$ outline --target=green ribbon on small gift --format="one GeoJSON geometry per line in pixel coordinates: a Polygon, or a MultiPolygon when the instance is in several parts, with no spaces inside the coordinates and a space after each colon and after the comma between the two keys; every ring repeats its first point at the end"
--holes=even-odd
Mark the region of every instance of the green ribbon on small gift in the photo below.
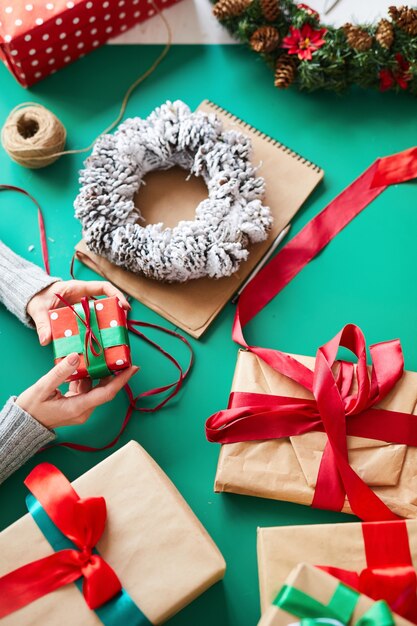
{"type": "MultiPolygon", "coordinates": [[[[338,583],[334,593],[327,605],[323,604],[309,595],[292,586],[284,585],[273,602],[274,605],[297,617],[301,618],[300,625],[305,626],[319,626],[323,625],[344,626],[350,624],[352,616],[359,598],[360,594],[342,583],[338,583]]],[[[355,622],[353,626],[394,626],[394,620],[390,609],[385,601],[381,600],[374,603],[372,607],[355,622]]]]}
{"type": "Polygon", "coordinates": [[[53,347],[55,359],[64,357],[74,352],[79,354],[83,354],[88,374],[91,379],[99,379],[110,375],[111,372],[107,365],[105,358],[104,349],[115,346],[122,345],[129,345],[128,333],[126,326],[119,326],[102,329],[100,329],[93,299],[88,302],[89,315],[87,317],[85,309],[81,303],[73,305],[66,304],[73,310],[79,331],[79,334],[53,340],[53,347]],[[97,340],[99,350],[92,348],[92,341],[86,341],[86,337],[89,330],[97,340]]]}

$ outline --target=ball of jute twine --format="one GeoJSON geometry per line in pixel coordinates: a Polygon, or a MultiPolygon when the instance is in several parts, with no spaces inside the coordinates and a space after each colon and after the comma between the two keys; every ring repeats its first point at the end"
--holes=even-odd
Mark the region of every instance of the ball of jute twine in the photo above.
{"type": "Polygon", "coordinates": [[[14,108],[9,115],[2,129],[1,138],[4,148],[12,160],[27,168],[36,169],[44,167],[51,164],[57,160],[64,149],[67,135],[64,125],[50,110],[37,103],[24,103],[14,108]]]}
{"type": "Polygon", "coordinates": [[[162,12],[153,0],[148,0],[165,26],[168,40],[162,51],[149,68],[134,81],[127,90],[122,101],[118,115],[89,145],[82,149],[64,150],[66,138],[66,129],[60,120],[50,111],[40,104],[29,102],[20,104],[11,111],[1,131],[1,139],[4,149],[14,161],[27,168],[34,169],[39,169],[51,164],[63,155],[78,154],[89,152],[93,147],[98,138],[114,129],[119,123],[123,119],[129,99],[135,89],[153,73],[167,55],[172,45],[172,31],[167,20],[162,12]]]}

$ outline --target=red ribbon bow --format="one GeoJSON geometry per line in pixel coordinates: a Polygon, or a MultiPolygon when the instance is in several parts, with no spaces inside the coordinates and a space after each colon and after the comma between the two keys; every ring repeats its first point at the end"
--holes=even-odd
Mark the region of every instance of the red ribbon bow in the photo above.
{"type": "Polygon", "coordinates": [[[323,566],[319,567],[360,592],[375,600],[385,600],[394,612],[417,624],[417,576],[413,564],[410,549],[407,528],[405,521],[401,520],[393,522],[362,524],[362,528],[367,566],[359,573],[335,567],[323,566]]]}
{"type": "Polygon", "coordinates": [[[397,519],[388,508],[364,483],[349,466],[346,434],[417,446],[416,418],[407,414],[370,408],[385,396],[401,375],[403,364],[399,342],[379,344],[371,349],[374,363],[370,381],[365,373],[365,346],[362,334],[356,327],[349,325],[332,341],[319,351],[315,374],[281,351],[247,344],[242,329],[353,219],[388,187],[417,177],[417,146],[396,154],[378,159],[307,224],[249,283],[239,298],[232,333],[234,341],[254,353],[271,367],[294,380],[314,393],[315,401],[303,401],[302,411],[298,400],[291,398],[280,398],[255,394],[233,394],[231,409],[216,414],[207,420],[207,436],[209,440],[225,443],[286,437],[316,430],[326,431],[329,438],[320,468],[313,505],[338,509],[342,506],[347,493],[353,512],[366,521],[397,519]],[[331,371],[339,344],[346,345],[358,353],[358,392],[351,394],[349,382],[353,373],[352,365],[342,364],[336,380],[331,371]]]}
{"type": "Polygon", "coordinates": [[[91,364],[90,363],[88,349],[90,349],[91,353],[96,357],[102,353],[103,347],[100,341],[95,334],[91,326],[91,313],[89,303],[89,298],[85,296],[81,298],[80,303],[84,311],[85,319],[80,316],[73,305],[68,302],[64,297],[59,294],[55,294],[58,299],[71,309],[86,329],[84,341],[84,352],[87,365],[91,364]]]}
{"type": "Polygon", "coordinates": [[[88,606],[92,609],[96,609],[114,597],[121,589],[121,584],[116,574],[107,562],[99,555],[93,553],[93,549],[102,535],[106,521],[106,503],[103,497],[80,498],[64,475],[55,467],[48,463],[43,463],[34,468],[26,479],[25,484],[37,499],[59,530],[76,545],[78,549],[65,549],[46,557],[23,566],[0,578],[0,619],[45,595],[65,585],[73,582],[83,576],[83,595],[88,606]]]}
{"type": "Polygon", "coordinates": [[[320,465],[313,502],[313,507],[341,510],[347,496],[353,512],[366,520],[390,520],[398,518],[362,480],[349,464],[346,436],[350,435],[409,445],[417,445],[417,420],[414,415],[374,408],[393,388],[403,374],[403,357],[399,340],[376,344],[369,348],[373,363],[369,371],[366,361],[366,343],[362,332],[356,325],[351,324],[344,327],[338,335],[318,350],[314,372],[287,354],[274,351],[274,369],[295,381],[310,391],[315,398],[310,400],[252,393],[232,393],[228,409],[216,413],[207,420],[206,433],[208,440],[223,443],[273,439],[293,436],[315,431],[325,432],[329,436],[320,465]],[[339,346],[350,349],[358,358],[357,366],[347,362],[335,363],[339,346]]]}

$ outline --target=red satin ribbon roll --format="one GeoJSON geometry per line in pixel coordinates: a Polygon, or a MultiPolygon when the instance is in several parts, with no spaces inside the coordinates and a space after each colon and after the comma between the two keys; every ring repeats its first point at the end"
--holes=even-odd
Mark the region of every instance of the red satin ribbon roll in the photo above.
{"type": "Polygon", "coordinates": [[[99,555],[92,553],[93,549],[103,533],[106,521],[106,505],[103,497],[88,498],[80,498],[64,475],[55,467],[48,463],[43,463],[34,468],[26,479],[25,484],[40,503],[59,530],[77,546],[78,550],[65,549],[26,565],[0,578],[0,619],[43,596],[83,576],[83,595],[88,606],[92,609],[98,608],[117,594],[121,589],[121,583],[110,565],[99,555]]]}
{"type": "Polygon", "coordinates": [[[277,350],[248,345],[243,335],[243,327],[271,300],[357,215],[373,200],[389,186],[417,177],[417,148],[412,148],[401,153],[377,160],[357,179],[301,230],[255,277],[246,287],[239,298],[232,331],[233,340],[255,354],[274,369],[295,381],[313,393],[315,399],[314,403],[292,399],[273,397],[262,406],[250,404],[217,413],[207,420],[206,431],[208,440],[225,443],[286,437],[314,430],[326,431],[329,440],[324,452],[319,472],[313,506],[341,510],[347,494],[353,512],[364,520],[391,520],[397,518],[360,478],[349,465],[346,437],[347,433],[416,445],[416,429],[408,414],[372,409],[393,387],[402,374],[403,368],[400,342],[378,344],[372,348],[373,367],[370,381],[366,368],[366,348],[361,330],[349,324],[331,341],[318,350],[314,373],[288,355],[277,350]],[[352,364],[343,363],[335,379],[332,370],[339,345],[350,348],[358,358],[357,379],[359,388],[356,395],[349,394],[354,370],[352,364]]]}

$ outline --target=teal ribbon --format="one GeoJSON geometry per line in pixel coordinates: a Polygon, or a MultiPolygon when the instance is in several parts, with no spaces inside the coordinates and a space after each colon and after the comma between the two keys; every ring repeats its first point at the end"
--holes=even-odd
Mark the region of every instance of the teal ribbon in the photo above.
{"type": "MultiPolygon", "coordinates": [[[[147,618],[138,607],[124,588],[112,599],[94,611],[105,626],[152,626],[151,622],[147,618]]],[[[27,507],[37,525],[47,540],[55,551],[59,551],[65,549],[74,549],[78,550],[77,546],[71,541],[58,529],[35,497],[29,494],[26,499],[27,507]]],[[[82,594],[82,577],[74,583],[82,594]]],[[[98,555],[98,551],[94,548],[93,552],[98,555]]]]}
{"type": "MultiPolygon", "coordinates": [[[[89,302],[91,328],[103,348],[101,352],[97,357],[92,353],[89,345],[85,353],[85,343],[86,327],[79,318],[75,316],[80,334],[53,340],[54,359],[65,357],[75,351],[79,354],[83,354],[87,369],[88,375],[93,379],[103,378],[111,374],[106,362],[104,353],[104,349],[115,346],[121,345],[125,345],[129,346],[128,332],[126,326],[120,326],[102,329],[99,328],[96,311],[94,305],[94,300],[89,302]]],[[[82,305],[79,303],[73,306],[75,310],[85,322],[85,314],[82,305]]]]}
{"type": "MultiPolygon", "coordinates": [[[[272,604],[287,612],[301,618],[301,626],[318,626],[326,624],[340,625],[344,626],[350,623],[355,607],[361,594],[343,584],[339,583],[327,606],[294,587],[285,584],[272,604]]],[[[356,621],[354,626],[394,626],[394,621],[390,609],[385,601],[380,600],[374,603],[372,607],[356,621]]]]}

